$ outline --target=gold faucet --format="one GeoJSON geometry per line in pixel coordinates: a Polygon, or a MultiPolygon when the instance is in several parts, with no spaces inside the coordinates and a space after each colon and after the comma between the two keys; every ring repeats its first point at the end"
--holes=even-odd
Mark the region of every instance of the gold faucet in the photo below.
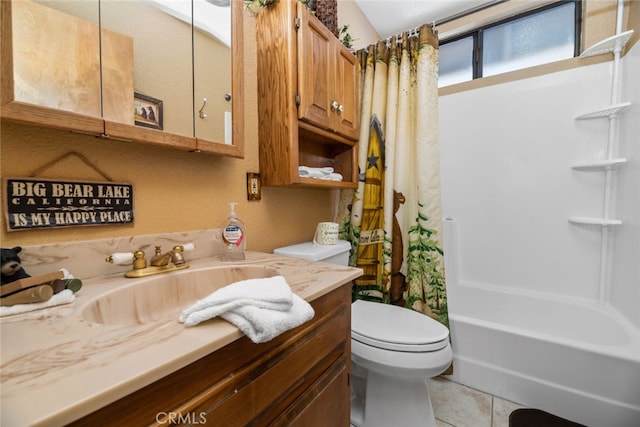
{"type": "Polygon", "coordinates": [[[155,252],[154,256],[150,259],[149,263],[153,266],[159,267],[166,266],[171,262],[172,258],[172,253],[168,252],[164,254],[161,254],[161,249],[160,245],[155,247],[155,252]]]}
{"type": "MultiPolygon", "coordinates": [[[[139,278],[183,269],[189,267],[184,258],[184,251],[194,249],[192,244],[186,245],[175,245],[172,250],[163,254],[160,246],[155,246],[155,254],[150,260],[148,266],[144,251],[135,251],[129,259],[133,265],[133,270],[126,272],[124,277],[133,278],[139,278]]],[[[105,261],[112,263],[121,261],[123,254],[112,254],[105,261]]]]}
{"type": "Polygon", "coordinates": [[[164,266],[168,265],[172,263],[176,265],[181,265],[185,262],[183,253],[185,247],[177,245],[179,246],[174,246],[172,250],[164,254],[161,253],[161,247],[156,245],[155,250],[155,255],[151,258],[150,262],[151,266],[164,266]]]}

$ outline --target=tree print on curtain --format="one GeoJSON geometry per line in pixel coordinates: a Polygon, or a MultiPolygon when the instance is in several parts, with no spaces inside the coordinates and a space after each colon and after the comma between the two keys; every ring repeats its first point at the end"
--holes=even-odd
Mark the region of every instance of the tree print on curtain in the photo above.
{"type": "Polygon", "coordinates": [[[359,154],[359,187],[355,190],[342,192],[339,210],[339,219],[341,223],[341,238],[351,241],[353,250],[349,263],[363,269],[364,275],[355,281],[353,297],[403,306],[427,314],[448,326],[446,286],[442,245],[442,230],[438,135],[438,97],[437,93],[438,41],[431,28],[425,25],[419,29],[419,37],[410,37],[404,33],[401,41],[392,40],[389,47],[382,41],[358,53],[362,71],[361,86],[361,122],[370,124],[361,128],[359,154]]]}

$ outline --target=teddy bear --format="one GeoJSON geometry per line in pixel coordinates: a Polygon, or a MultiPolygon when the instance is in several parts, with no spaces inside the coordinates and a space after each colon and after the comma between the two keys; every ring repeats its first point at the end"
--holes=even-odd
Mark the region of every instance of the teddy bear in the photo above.
{"type": "Polygon", "coordinates": [[[13,282],[20,279],[31,277],[24,269],[21,264],[21,260],[18,255],[23,249],[19,247],[7,248],[1,248],[1,280],[0,285],[2,285],[13,282]]]}

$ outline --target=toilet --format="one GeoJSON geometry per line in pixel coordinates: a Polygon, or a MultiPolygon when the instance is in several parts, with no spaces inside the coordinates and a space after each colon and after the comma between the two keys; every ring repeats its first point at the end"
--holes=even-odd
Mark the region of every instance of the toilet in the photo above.
{"type": "MultiPolygon", "coordinates": [[[[449,331],[444,325],[425,315],[402,307],[361,300],[352,303],[351,350],[352,354],[351,379],[351,425],[358,427],[388,427],[394,425],[412,427],[435,427],[435,417],[428,391],[427,380],[445,371],[450,364],[453,356],[449,340],[449,331]]],[[[276,249],[273,254],[348,266],[350,242],[339,241],[338,245],[324,246],[309,242],[276,249]]]]}

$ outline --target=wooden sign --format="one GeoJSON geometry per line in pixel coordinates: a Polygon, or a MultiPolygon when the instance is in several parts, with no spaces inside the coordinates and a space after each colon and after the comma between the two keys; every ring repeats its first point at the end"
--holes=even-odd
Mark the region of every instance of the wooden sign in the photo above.
{"type": "Polygon", "coordinates": [[[359,238],[359,245],[362,246],[376,244],[384,242],[384,229],[375,229],[373,230],[361,230],[361,234],[359,238]]]}
{"type": "Polygon", "coordinates": [[[31,178],[3,178],[3,186],[7,227],[8,231],[15,231],[29,229],[80,226],[121,224],[132,223],[134,219],[133,204],[133,187],[129,184],[106,182],[90,182],[51,180],[31,178]]]}

